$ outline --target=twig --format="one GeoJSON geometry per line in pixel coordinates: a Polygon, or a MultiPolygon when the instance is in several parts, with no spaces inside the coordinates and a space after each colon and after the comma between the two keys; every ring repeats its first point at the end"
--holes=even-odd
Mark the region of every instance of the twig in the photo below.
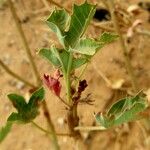
{"type": "Polygon", "coordinates": [[[5,65],[0,59],[0,64],[5,71],[9,74],[15,78],[19,80],[27,85],[29,85],[31,87],[35,88],[36,86],[29,82],[24,79],[17,74],[15,73],[6,66],[8,65],[5,65]]]}
{"type": "MultiPolygon", "coordinates": [[[[52,132],[50,132],[43,128],[33,121],[30,122],[35,126],[35,127],[44,132],[47,134],[52,134],[52,132]]],[[[66,133],[56,133],[57,136],[70,136],[71,137],[73,135],[66,133]]]]}
{"type": "Polygon", "coordinates": [[[17,28],[19,34],[25,49],[28,57],[30,61],[32,67],[37,81],[37,84],[38,86],[41,81],[40,80],[40,76],[34,61],[33,57],[31,53],[31,51],[27,42],[27,39],[26,38],[23,30],[18,17],[15,9],[11,0],[8,0],[9,6],[13,17],[17,28]]]}
{"type": "Polygon", "coordinates": [[[141,35],[149,36],[150,38],[150,31],[146,30],[142,30],[138,29],[140,30],[136,30],[137,33],[141,35]]]}
{"type": "Polygon", "coordinates": [[[47,2],[47,0],[42,0],[42,1],[45,6],[47,10],[48,8],[50,12],[50,8],[47,2]]]}
{"type": "Polygon", "coordinates": [[[54,146],[55,150],[59,150],[60,149],[58,143],[57,137],[53,123],[51,119],[50,112],[49,114],[48,108],[46,102],[47,101],[43,101],[43,105],[44,115],[47,120],[49,127],[49,128],[51,132],[52,142],[54,146]]]}
{"type": "Polygon", "coordinates": [[[108,10],[109,8],[109,7],[106,1],[107,0],[101,0],[101,1],[105,6],[108,10]]]}
{"type": "Polygon", "coordinates": [[[98,69],[94,63],[92,63],[93,67],[98,74],[99,74],[109,87],[112,87],[112,83],[111,82],[104,74],[100,69],[98,69]]]}
{"type": "Polygon", "coordinates": [[[101,126],[83,126],[85,127],[77,126],[79,127],[75,127],[74,130],[78,130],[87,131],[101,131],[99,130],[103,131],[107,129],[101,126]]]}
{"type": "Polygon", "coordinates": [[[66,102],[59,96],[58,95],[59,100],[63,103],[68,107],[70,108],[71,106],[66,102]]]}
{"type": "MultiPolygon", "coordinates": [[[[8,0],[8,1],[12,15],[13,15],[16,25],[18,31],[22,40],[22,42],[24,46],[28,57],[32,66],[37,82],[37,85],[40,86],[41,86],[41,82],[39,74],[34,61],[29,47],[25,36],[21,25],[19,21],[19,19],[16,13],[16,11],[11,0],[8,0]]],[[[47,120],[49,127],[51,131],[51,134],[53,142],[54,148],[55,150],[59,150],[59,147],[57,138],[54,126],[51,120],[49,110],[48,112],[48,108],[46,102],[47,101],[43,101],[42,105],[43,103],[43,106],[44,114],[47,120]]]]}
{"type": "Polygon", "coordinates": [[[128,53],[127,48],[125,45],[125,43],[122,35],[120,29],[118,21],[115,13],[114,0],[108,0],[109,10],[110,8],[111,15],[114,25],[114,27],[116,31],[119,36],[120,45],[121,45],[125,61],[126,67],[127,70],[129,74],[131,79],[132,85],[134,92],[137,92],[138,90],[138,88],[135,75],[133,71],[133,67],[132,67],[128,53]]]}
{"type": "MultiPolygon", "coordinates": [[[[53,0],[48,0],[50,3],[58,7],[59,8],[63,9],[64,7],[58,3],[53,0]]],[[[70,10],[66,8],[64,9],[68,12],[70,12],[70,10]]]]}
{"type": "Polygon", "coordinates": [[[91,25],[100,29],[105,30],[109,32],[114,32],[114,29],[100,24],[101,23],[97,24],[93,21],[92,23],[91,21],[91,25]]]}

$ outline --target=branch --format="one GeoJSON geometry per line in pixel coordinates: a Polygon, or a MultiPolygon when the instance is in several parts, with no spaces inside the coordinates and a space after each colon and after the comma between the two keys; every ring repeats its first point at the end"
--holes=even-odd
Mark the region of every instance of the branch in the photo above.
{"type": "Polygon", "coordinates": [[[140,30],[136,30],[137,33],[141,35],[144,35],[150,37],[150,31],[146,30],[142,30],[138,29],[140,30]]]}
{"type": "Polygon", "coordinates": [[[131,66],[131,62],[128,54],[127,47],[126,48],[125,44],[122,34],[120,30],[118,19],[117,19],[115,11],[114,0],[108,0],[108,4],[111,14],[112,20],[114,24],[114,27],[116,31],[119,36],[119,39],[120,43],[123,53],[124,58],[125,60],[126,68],[128,72],[131,79],[132,85],[134,92],[137,92],[138,91],[138,87],[135,74],[134,75],[132,64],[131,66]]]}
{"type": "MultiPolygon", "coordinates": [[[[43,128],[33,121],[30,122],[35,126],[35,127],[44,132],[47,134],[52,134],[52,132],[50,132],[43,128]]],[[[70,136],[71,137],[73,135],[66,133],[56,133],[57,136],[70,136]]]]}
{"type": "Polygon", "coordinates": [[[82,126],[84,127],[79,126],[77,127],[75,127],[74,130],[78,130],[87,131],[101,131],[99,130],[103,131],[107,129],[101,126],[82,126]]]}
{"type": "Polygon", "coordinates": [[[70,108],[71,106],[66,102],[59,96],[58,95],[59,100],[63,103],[68,107],[70,108]]]}
{"type": "Polygon", "coordinates": [[[1,61],[3,60],[0,60],[0,64],[2,67],[8,74],[17,79],[29,86],[35,88],[36,88],[36,86],[29,82],[24,79],[15,73],[6,66],[8,65],[6,65],[1,61]]]}
{"type": "Polygon", "coordinates": [[[31,51],[27,42],[27,39],[26,38],[23,30],[18,17],[14,6],[13,7],[13,2],[10,0],[8,0],[8,3],[13,17],[15,22],[16,26],[17,29],[19,34],[22,41],[22,43],[26,51],[27,55],[29,59],[35,75],[37,81],[37,85],[39,85],[41,81],[40,78],[40,76],[34,61],[33,57],[31,53],[31,51]]]}
{"type": "Polygon", "coordinates": [[[52,142],[54,146],[55,150],[59,150],[60,149],[58,143],[56,132],[52,121],[51,118],[50,114],[48,110],[48,105],[47,107],[46,101],[43,101],[43,105],[44,115],[47,120],[49,127],[49,128],[51,132],[52,142]]]}

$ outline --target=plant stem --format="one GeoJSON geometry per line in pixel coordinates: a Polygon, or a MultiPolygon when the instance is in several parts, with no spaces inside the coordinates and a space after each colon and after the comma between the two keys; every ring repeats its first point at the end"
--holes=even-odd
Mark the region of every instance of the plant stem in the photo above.
{"type": "Polygon", "coordinates": [[[13,3],[12,0],[8,0],[8,3],[13,17],[17,28],[19,34],[22,41],[22,45],[23,44],[26,51],[28,57],[30,61],[31,65],[33,69],[33,71],[35,75],[37,82],[37,86],[40,82],[40,76],[34,61],[33,57],[31,53],[31,51],[27,42],[27,39],[26,38],[23,30],[18,17],[14,6],[13,7],[13,3]]]}
{"type": "MultiPolygon", "coordinates": [[[[30,122],[37,128],[47,134],[52,134],[52,133],[43,128],[33,121],[30,122]]],[[[57,136],[71,136],[71,134],[65,133],[56,133],[57,136]]]]}
{"type": "Polygon", "coordinates": [[[105,130],[107,129],[101,126],[86,126],[82,127],[78,126],[79,127],[75,127],[74,130],[78,130],[87,131],[94,131],[105,130]]]}
{"type": "Polygon", "coordinates": [[[36,86],[29,82],[24,79],[18,75],[8,68],[7,64],[6,66],[0,59],[0,64],[5,71],[13,77],[19,80],[29,86],[33,88],[36,88],[36,86]]]}
{"type": "Polygon", "coordinates": [[[141,30],[140,29],[136,30],[137,33],[143,35],[150,37],[150,31],[146,30],[141,30]]]}
{"type": "Polygon", "coordinates": [[[91,21],[91,24],[92,26],[100,29],[106,31],[110,32],[114,32],[114,29],[110,27],[105,26],[99,23],[100,24],[98,24],[93,21],[92,23],[91,21]]]}
{"type": "Polygon", "coordinates": [[[60,97],[58,97],[61,102],[65,104],[69,109],[70,107],[70,105],[64,100],[59,96],[60,97]]]}
{"type": "Polygon", "coordinates": [[[68,104],[72,105],[70,104],[72,104],[71,91],[71,81],[70,76],[72,64],[73,54],[74,53],[70,52],[69,57],[67,70],[66,79],[66,86],[67,94],[67,98],[68,104]]]}
{"type": "Polygon", "coordinates": [[[57,150],[59,150],[60,149],[58,144],[58,140],[56,134],[54,126],[50,116],[46,102],[47,101],[43,101],[43,105],[44,115],[47,120],[49,127],[49,128],[51,132],[51,137],[54,149],[57,150]]]}
{"type": "Polygon", "coordinates": [[[79,118],[77,114],[77,104],[74,104],[70,109],[70,111],[69,109],[67,115],[68,125],[69,129],[71,134],[72,134],[74,138],[81,139],[81,135],[79,131],[75,131],[74,129],[77,125],[78,127],[79,122],[79,118]]]}
{"type": "MultiPolygon", "coordinates": [[[[88,63],[86,63],[82,69],[79,75],[75,81],[74,80],[75,84],[74,82],[74,86],[77,90],[78,86],[78,82],[82,79],[81,78],[83,75],[86,69],[87,69],[88,63]]],[[[76,94],[75,92],[74,96],[76,94]]],[[[77,91],[76,90],[76,92],[77,92],[77,91]]]]}
{"type": "Polygon", "coordinates": [[[136,81],[136,77],[133,71],[133,67],[132,67],[128,53],[127,48],[125,45],[125,44],[122,34],[120,30],[119,24],[117,19],[115,11],[114,0],[106,0],[108,1],[108,5],[110,10],[112,19],[114,24],[114,27],[116,31],[119,36],[120,45],[121,45],[125,61],[126,67],[127,70],[131,79],[132,85],[134,92],[137,92],[138,90],[137,82],[136,81]]]}
{"type": "MultiPolygon", "coordinates": [[[[35,75],[38,87],[39,86],[41,86],[41,81],[39,73],[35,64],[34,60],[32,56],[31,51],[28,45],[27,40],[24,33],[18,17],[15,9],[11,0],[8,0],[8,1],[12,15],[15,21],[17,29],[20,35],[21,39],[26,51],[27,55],[29,59],[35,75]]],[[[51,131],[51,135],[54,147],[55,150],[59,150],[59,147],[57,138],[54,126],[51,120],[49,110],[48,112],[48,108],[46,102],[47,101],[43,101],[42,105],[43,105],[44,114],[47,120],[49,127],[51,131]]]]}
{"type": "Polygon", "coordinates": [[[106,83],[110,88],[112,85],[111,81],[107,78],[101,70],[102,69],[97,68],[96,64],[93,62],[92,64],[95,70],[106,83]]]}
{"type": "Polygon", "coordinates": [[[48,131],[37,124],[35,122],[31,121],[32,124],[40,130],[46,133],[46,134],[50,134],[52,133],[48,131]]]}

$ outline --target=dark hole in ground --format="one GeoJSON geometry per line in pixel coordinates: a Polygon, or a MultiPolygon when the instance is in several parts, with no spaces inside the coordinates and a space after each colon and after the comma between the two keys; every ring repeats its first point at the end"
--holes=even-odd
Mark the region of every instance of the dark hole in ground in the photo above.
{"type": "Polygon", "coordinates": [[[98,21],[107,21],[111,19],[111,18],[110,14],[108,10],[103,8],[98,8],[98,10],[97,8],[94,16],[94,20],[95,19],[98,21]]]}

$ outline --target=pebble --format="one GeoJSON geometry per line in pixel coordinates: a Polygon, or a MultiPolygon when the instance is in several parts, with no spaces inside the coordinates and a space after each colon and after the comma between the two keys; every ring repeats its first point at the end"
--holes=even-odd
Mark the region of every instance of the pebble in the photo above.
{"type": "Polygon", "coordinates": [[[9,80],[8,83],[9,85],[14,87],[16,85],[16,81],[14,80],[9,80]]]}
{"type": "Polygon", "coordinates": [[[7,47],[12,47],[15,43],[15,39],[14,41],[13,39],[9,41],[7,45],[9,46],[7,47]]]}
{"type": "Polygon", "coordinates": [[[67,137],[63,137],[63,143],[67,143],[67,137]]]}
{"type": "Polygon", "coordinates": [[[65,125],[64,124],[64,118],[61,117],[57,119],[57,123],[61,126],[65,125]]]}
{"type": "Polygon", "coordinates": [[[6,112],[9,112],[11,109],[12,104],[11,106],[10,103],[6,103],[4,108],[6,112]]]}
{"type": "Polygon", "coordinates": [[[16,83],[16,88],[19,90],[23,89],[25,86],[25,84],[24,83],[19,81],[19,82],[16,83]]]}
{"type": "Polygon", "coordinates": [[[2,59],[2,60],[5,65],[9,65],[11,62],[11,58],[10,54],[5,54],[3,58],[2,59]]]}
{"type": "Polygon", "coordinates": [[[88,132],[84,132],[82,135],[84,139],[87,139],[89,135],[89,133],[88,132]]]}
{"type": "Polygon", "coordinates": [[[21,81],[9,80],[8,82],[10,86],[11,86],[15,87],[19,90],[23,89],[25,86],[26,85],[22,82],[21,81]]]}

